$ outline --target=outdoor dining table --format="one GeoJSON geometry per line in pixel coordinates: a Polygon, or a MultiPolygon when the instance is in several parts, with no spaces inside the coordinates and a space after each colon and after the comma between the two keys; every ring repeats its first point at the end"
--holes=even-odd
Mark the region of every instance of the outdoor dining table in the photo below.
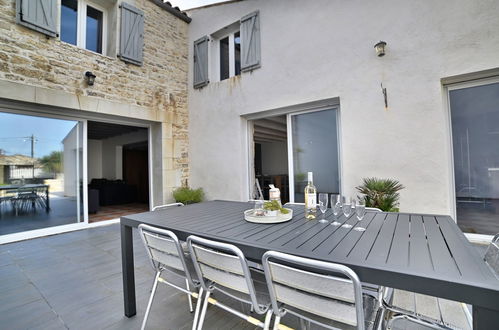
{"type": "MultiPolygon", "coordinates": [[[[360,223],[354,214],[347,218],[340,214],[338,222],[365,227],[365,232],[305,219],[303,205],[288,205],[293,211],[293,218],[287,222],[276,224],[258,224],[245,221],[243,211],[253,208],[253,203],[225,201],[210,201],[191,205],[125,216],[121,218],[121,240],[125,315],[130,317],[136,314],[132,228],[142,223],[173,231],[183,241],[191,234],[236,245],[240,248],[249,260],[259,262],[266,251],[272,250],[325,261],[343,264],[353,269],[363,282],[401,289],[467,303],[473,305],[473,329],[499,329],[499,281],[475,248],[469,242],[450,216],[400,213],[368,212],[360,223]]],[[[326,213],[326,218],[332,221],[334,216],[329,208],[326,213]]]]}
{"type": "Polygon", "coordinates": [[[45,210],[48,213],[50,210],[49,186],[45,184],[27,184],[23,185],[14,184],[10,185],[6,185],[0,186],[0,197],[5,193],[14,193],[16,194],[21,193],[43,191],[43,196],[44,200],[45,210]]]}

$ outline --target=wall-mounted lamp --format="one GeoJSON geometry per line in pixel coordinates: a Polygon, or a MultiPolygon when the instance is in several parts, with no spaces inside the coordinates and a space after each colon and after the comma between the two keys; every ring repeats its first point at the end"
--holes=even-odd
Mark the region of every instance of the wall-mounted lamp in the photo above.
{"type": "Polygon", "coordinates": [[[88,86],[93,86],[95,81],[96,76],[91,72],[89,71],[88,70],[85,74],[85,78],[88,86]]]}
{"type": "Polygon", "coordinates": [[[374,45],[375,50],[378,57],[381,57],[385,55],[385,47],[387,43],[383,41],[380,41],[374,45]]]}

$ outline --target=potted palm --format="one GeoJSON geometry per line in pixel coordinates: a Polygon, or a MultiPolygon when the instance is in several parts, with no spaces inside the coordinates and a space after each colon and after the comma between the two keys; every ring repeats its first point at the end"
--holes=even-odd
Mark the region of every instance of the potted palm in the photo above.
{"type": "Polygon", "coordinates": [[[356,187],[357,191],[364,195],[366,207],[371,207],[378,208],[386,212],[399,212],[399,200],[400,196],[399,191],[405,188],[399,181],[392,179],[382,179],[373,177],[371,178],[364,178],[360,186],[356,187]]]}

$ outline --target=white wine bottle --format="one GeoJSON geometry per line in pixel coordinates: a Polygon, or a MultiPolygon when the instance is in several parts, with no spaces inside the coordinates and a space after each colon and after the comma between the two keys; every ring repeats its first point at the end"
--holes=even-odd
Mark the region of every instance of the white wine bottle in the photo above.
{"type": "Polygon", "coordinates": [[[317,206],[317,193],[316,188],[313,184],[313,174],[312,172],[308,172],[308,183],[304,190],[305,198],[305,215],[306,219],[311,220],[315,219],[316,218],[317,206]]]}

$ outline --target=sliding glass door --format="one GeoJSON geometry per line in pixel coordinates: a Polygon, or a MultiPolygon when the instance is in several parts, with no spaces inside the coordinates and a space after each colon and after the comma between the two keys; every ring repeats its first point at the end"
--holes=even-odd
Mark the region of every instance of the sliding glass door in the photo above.
{"type": "Polygon", "coordinates": [[[318,192],[331,193],[340,193],[339,153],[338,130],[338,108],[332,108],[330,109],[293,114],[288,114],[288,161],[290,180],[290,189],[291,201],[298,202],[304,202],[304,189],[307,183],[307,172],[313,172],[314,176],[314,183],[318,192]]]}
{"type": "Polygon", "coordinates": [[[83,123],[78,121],[16,114],[0,112],[0,235],[16,233],[76,223],[84,221],[83,194],[83,123]]]}
{"type": "Polygon", "coordinates": [[[486,84],[462,86],[449,88],[449,100],[451,115],[454,164],[456,207],[457,224],[464,232],[484,234],[496,234],[499,230],[499,82],[486,84]]]}

